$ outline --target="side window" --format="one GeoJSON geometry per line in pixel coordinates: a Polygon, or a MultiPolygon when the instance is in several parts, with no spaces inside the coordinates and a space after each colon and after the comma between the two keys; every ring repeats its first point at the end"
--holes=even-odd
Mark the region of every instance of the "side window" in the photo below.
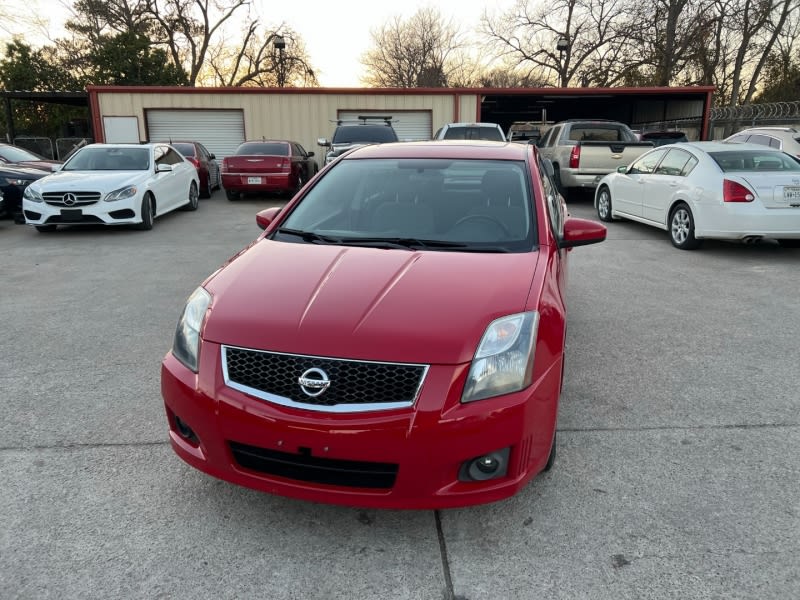
{"type": "Polygon", "coordinates": [[[164,146],[159,147],[162,151],[162,156],[156,160],[157,164],[162,164],[173,165],[182,163],[184,159],[180,154],[168,147],[164,146]]]}
{"type": "Polygon", "coordinates": [[[653,173],[658,163],[668,149],[660,149],[648,153],[636,160],[631,166],[629,173],[632,174],[649,174],[653,173]]]}
{"type": "Polygon", "coordinates": [[[564,212],[564,205],[562,199],[540,160],[539,167],[539,173],[542,185],[545,195],[548,217],[554,235],[560,239],[563,237],[563,230],[565,217],[564,212]]]}
{"type": "Polygon", "coordinates": [[[558,126],[551,129],[548,133],[549,137],[546,142],[546,146],[551,146],[556,145],[559,138],[562,126],[558,126]]]}
{"type": "Polygon", "coordinates": [[[302,146],[298,143],[297,146],[297,148],[301,157],[306,158],[308,154],[302,146]]]}
{"type": "Polygon", "coordinates": [[[683,168],[681,172],[681,176],[687,176],[694,168],[698,164],[698,160],[695,156],[691,155],[689,159],[683,168]]]}
{"type": "Polygon", "coordinates": [[[210,158],[210,154],[205,147],[201,144],[197,144],[198,151],[199,155],[204,161],[208,161],[210,158]]]}
{"type": "Polygon", "coordinates": [[[691,156],[688,152],[677,149],[670,149],[655,171],[656,174],[675,176],[680,176],[684,166],[691,156]]]}
{"type": "Polygon", "coordinates": [[[154,150],[154,157],[156,165],[163,164],[170,164],[165,161],[166,150],[166,146],[156,146],[154,150]]]}
{"type": "Polygon", "coordinates": [[[778,139],[770,136],[769,139],[769,145],[772,147],[780,149],[781,147],[781,141],[778,139]]]}
{"type": "Polygon", "coordinates": [[[748,135],[746,134],[739,134],[732,137],[727,141],[731,142],[742,143],[747,141],[748,135]]]}
{"type": "Polygon", "coordinates": [[[771,138],[769,136],[758,134],[754,134],[749,137],[748,142],[750,143],[754,143],[766,146],[769,146],[771,138]]]}

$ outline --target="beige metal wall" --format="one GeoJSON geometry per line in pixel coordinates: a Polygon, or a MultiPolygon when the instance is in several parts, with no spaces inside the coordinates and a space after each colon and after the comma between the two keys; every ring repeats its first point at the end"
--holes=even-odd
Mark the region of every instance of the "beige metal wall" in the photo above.
{"type": "Polygon", "coordinates": [[[155,108],[178,109],[243,109],[245,135],[247,139],[269,138],[294,140],[300,143],[309,151],[321,152],[315,141],[320,137],[331,138],[338,110],[385,110],[389,111],[416,110],[431,110],[433,133],[444,124],[455,120],[470,121],[475,120],[479,97],[474,93],[458,94],[456,90],[451,94],[382,94],[351,92],[320,93],[319,89],[311,93],[290,93],[284,92],[245,93],[215,92],[211,89],[206,93],[183,93],[178,89],[166,92],[162,89],[155,93],[143,91],[139,88],[133,91],[98,91],[97,97],[101,120],[107,116],[135,116],[138,120],[140,139],[147,139],[144,110],[155,108]]]}

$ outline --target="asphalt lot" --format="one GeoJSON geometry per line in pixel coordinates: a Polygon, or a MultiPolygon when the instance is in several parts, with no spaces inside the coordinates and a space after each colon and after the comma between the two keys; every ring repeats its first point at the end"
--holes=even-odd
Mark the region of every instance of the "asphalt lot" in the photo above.
{"type": "MultiPolygon", "coordinates": [[[[319,505],[267,495],[219,482],[183,464],[170,449],[159,385],[159,364],[169,347],[180,310],[195,285],[258,234],[254,213],[274,203],[266,198],[229,202],[218,191],[194,213],[175,212],[156,220],[152,232],[105,228],[65,229],[50,235],[0,220],[0,328],[0,401],[0,599],[74,598],[454,599],[800,599],[800,367],[800,252],[768,243],[755,246],[710,242],[695,253],[675,250],[664,232],[633,223],[610,223],[608,241],[571,252],[566,380],[559,416],[558,456],[555,467],[512,499],[491,505],[435,512],[377,511],[319,505]]],[[[572,215],[593,217],[589,198],[570,203],[572,215]]]]}

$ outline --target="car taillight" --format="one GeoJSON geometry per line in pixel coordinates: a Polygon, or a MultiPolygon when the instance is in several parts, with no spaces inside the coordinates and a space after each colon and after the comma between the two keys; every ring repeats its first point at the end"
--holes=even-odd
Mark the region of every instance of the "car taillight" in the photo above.
{"type": "Polygon", "coordinates": [[[291,161],[288,159],[282,159],[280,166],[280,169],[287,172],[291,170],[290,168],[291,166],[291,161]]]}
{"type": "Polygon", "coordinates": [[[186,157],[188,161],[196,167],[200,166],[199,165],[199,161],[195,157],[191,156],[192,157],[186,157]]]}
{"type": "Polygon", "coordinates": [[[723,202],[752,202],[755,198],[748,188],[737,182],[731,180],[723,179],[723,202]]]}
{"type": "Polygon", "coordinates": [[[223,159],[221,167],[221,172],[223,173],[227,173],[229,169],[228,163],[227,159],[223,159]]]}
{"type": "Polygon", "coordinates": [[[581,148],[578,144],[572,148],[569,160],[569,168],[578,168],[580,159],[581,148]]]}

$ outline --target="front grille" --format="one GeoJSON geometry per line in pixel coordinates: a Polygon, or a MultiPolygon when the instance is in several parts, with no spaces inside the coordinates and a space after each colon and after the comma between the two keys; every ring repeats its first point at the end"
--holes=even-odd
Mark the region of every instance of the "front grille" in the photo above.
{"type": "Polygon", "coordinates": [[[89,205],[96,203],[100,198],[100,192],[94,192],[80,191],[70,192],[63,191],[61,192],[47,192],[42,194],[43,200],[49,205],[63,207],[77,207],[89,205]]]}
{"type": "MultiPolygon", "coordinates": [[[[224,346],[222,350],[222,360],[226,384],[246,393],[281,404],[326,411],[353,412],[413,406],[427,371],[427,366],[415,364],[369,362],[277,353],[224,346]],[[305,392],[298,381],[310,369],[319,369],[326,374],[330,383],[329,387],[314,397],[305,392]]],[[[306,387],[312,395],[320,390],[306,387]]],[[[311,379],[318,377],[318,372],[310,375],[311,379]]]]}
{"type": "Polygon", "coordinates": [[[230,441],[229,445],[236,463],[244,468],[262,473],[299,481],[348,487],[383,489],[390,489],[394,484],[398,470],[398,464],[319,458],[307,454],[292,454],[243,444],[230,441]]]}
{"type": "Polygon", "coordinates": [[[46,218],[46,224],[63,224],[67,225],[82,224],[103,224],[104,222],[100,217],[93,215],[83,215],[76,218],[64,217],[60,215],[54,215],[46,218]]]}

